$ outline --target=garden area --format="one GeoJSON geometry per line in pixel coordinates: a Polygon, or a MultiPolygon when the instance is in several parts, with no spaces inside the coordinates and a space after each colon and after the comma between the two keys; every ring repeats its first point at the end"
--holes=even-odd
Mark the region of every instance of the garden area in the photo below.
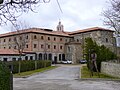
{"type": "Polygon", "coordinates": [[[117,79],[113,77],[105,74],[101,73],[101,62],[105,61],[106,62],[114,60],[117,60],[117,55],[111,50],[103,45],[100,46],[94,41],[90,38],[86,38],[85,41],[84,54],[85,52],[85,58],[87,61],[87,65],[82,67],[81,72],[82,73],[81,77],[84,78],[109,78],[113,79],[111,78],[117,79]]]}
{"type": "Polygon", "coordinates": [[[87,78],[91,79],[89,78],[94,79],[99,79],[97,78],[106,79],[120,79],[120,78],[115,77],[102,73],[100,71],[98,76],[98,72],[94,72],[92,77],[90,74],[90,72],[88,68],[86,67],[88,66],[83,66],[81,69],[81,79],[89,79],[87,78]]]}

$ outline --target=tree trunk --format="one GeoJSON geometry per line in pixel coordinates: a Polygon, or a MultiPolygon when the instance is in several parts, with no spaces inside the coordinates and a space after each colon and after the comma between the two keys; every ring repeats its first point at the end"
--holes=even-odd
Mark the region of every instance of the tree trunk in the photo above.
{"type": "Polygon", "coordinates": [[[19,61],[19,65],[18,72],[20,75],[21,69],[21,53],[19,57],[20,58],[19,61]]]}
{"type": "Polygon", "coordinates": [[[35,71],[37,68],[37,61],[35,59],[35,71]]]}

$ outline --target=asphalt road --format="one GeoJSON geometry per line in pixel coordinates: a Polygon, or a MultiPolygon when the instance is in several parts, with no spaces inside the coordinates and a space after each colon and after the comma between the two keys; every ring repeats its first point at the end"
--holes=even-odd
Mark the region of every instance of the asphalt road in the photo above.
{"type": "Polygon", "coordinates": [[[39,74],[31,76],[27,78],[14,78],[14,90],[120,90],[120,83],[119,81],[115,81],[99,80],[82,80],[78,79],[79,77],[80,66],[78,64],[77,66],[73,65],[63,65],[53,70],[48,71],[43,73],[39,73],[39,74]]]}

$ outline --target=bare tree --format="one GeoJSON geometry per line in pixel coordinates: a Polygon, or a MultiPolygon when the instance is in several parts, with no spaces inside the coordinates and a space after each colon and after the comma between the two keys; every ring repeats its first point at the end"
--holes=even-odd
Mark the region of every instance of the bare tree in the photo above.
{"type": "Polygon", "coordinates": [[[103,11],[103,16],[105,17],[104,20],[104,24],[112,28],[116,31],[116,34],[119,34],[120,32],[120,0],[110,0],[110,6],[107,10],[103,11]]]}
{"type": "Polygon", "coordinates": [[[41,3],[48,3],[51,1],[49,0],[0,0],[0,25],[5,24],[8,22],[6,21],[10,21],[14,26],[15,22],[20,15],[25,12],[28,13],[26,12],[33,11],[34,13],[35,8],[41,3]]]}
{"type": "MultiPolygon", "coordinates": [[[[115,30],[115,36],[116,38],[120,37],[120,0],[110,0],[109,4],[110,2],[110,7],[106,10],[102,12],[104,13],[102,13],[104,17],[104,24],[115,30]]],[[[118,53],[117,48],[117,44],[116,46],[115,51],[116,55],[118,53]]]]}
{"type": "Polygon", "coordinates": [[[29,25],[27,25],[25,23],[21,23],[21,22],[17,23],[17,25],[14,30],[15,30],[15,33],[16,35],[14,36],[14,43],[13,42],[11,46],[19,52],[19,70],[18,70],[18,73],[20,73],[20,69],[21,69],[21,63],[20,62],[22,58],[22,56],[25,49],[27,43],[28,43],[28,37],[26,33],[24,33],[27,29],[26,28],[30,28],[29,25]],[[13,45],[14,44],[14,45],[13,45]]]}

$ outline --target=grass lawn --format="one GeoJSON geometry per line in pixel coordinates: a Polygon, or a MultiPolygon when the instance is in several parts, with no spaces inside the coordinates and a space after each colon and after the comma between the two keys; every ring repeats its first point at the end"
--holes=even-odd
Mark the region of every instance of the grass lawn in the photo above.
{"type": "Polygon", "coordinates": [[[41,72],[42,72],[56,68],[58,66],[51,66],[43,68],[34,70],[31,71],[23,72],[22,71],[19,75],[18,73],[13,75],[15,77],[24,77],[34,74],[41,72]]]}
{"type": "MultiPolygon", "coordinates": [[[[87,67],[88,66],[83,66],[81,70],[81,78],[99,78],[98,73],[96,72],[94,72],[92,77],[90,77],[90,73],[87,67]]],[[[120,79],[120,78],[113,77],[102,73],[99,73],[100,77],[100,78],[113,79],[120,79]]]]}

